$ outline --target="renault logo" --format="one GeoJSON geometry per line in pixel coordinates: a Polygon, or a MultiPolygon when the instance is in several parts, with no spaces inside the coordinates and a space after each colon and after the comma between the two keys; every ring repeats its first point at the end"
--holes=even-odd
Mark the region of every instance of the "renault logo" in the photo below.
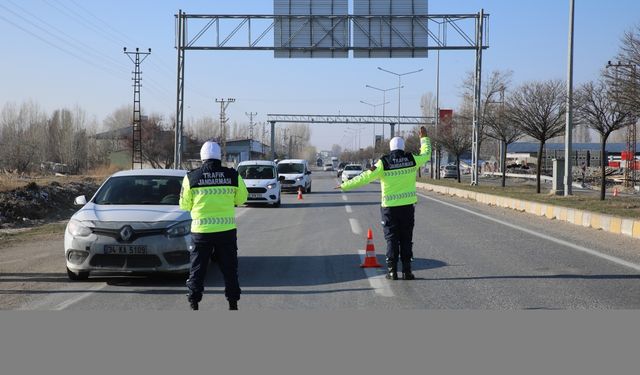
{"type": "Polygon", "coordinates": [[[119,233],[122,240],[126,242],[129,241],[134,233],[134,232],[131,226],[127,225],[123,227],[122,227],[119,233]]]}

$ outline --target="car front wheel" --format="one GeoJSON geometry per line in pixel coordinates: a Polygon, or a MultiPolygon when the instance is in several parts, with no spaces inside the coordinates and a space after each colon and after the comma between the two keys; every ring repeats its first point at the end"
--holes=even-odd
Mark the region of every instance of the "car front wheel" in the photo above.
{"type": "Polygon", "coordinates": [[[89,271],[78,271],[77,273],[72,271],[68,268],[67,267],[67,272],[68,278],[72,281],[80,281],[88,279],[89,275],[89,271]]]}

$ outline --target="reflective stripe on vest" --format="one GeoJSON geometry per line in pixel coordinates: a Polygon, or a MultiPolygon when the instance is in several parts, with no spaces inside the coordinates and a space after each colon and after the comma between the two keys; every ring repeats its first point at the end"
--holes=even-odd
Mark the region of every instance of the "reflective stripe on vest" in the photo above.
{"type": "Polygon", "coordinates": [[[217,218],[212,218],[196,219],[192,221],[192,225],[230,225],[235,224],[235,217],[215,217],[217,218]]]}
{"type": "Polygon", "coordinates": [[[386,177],[390,177],[401,176],[416,173],[416,170],[413,168],[402,168],[404,169],[390,170],[384,170],[384,176],[386,177]]]}
{"type": "Polygon", "coordinates": [[[383,201],[391,201],[404,199],[411,198],[416,198],[417,200],[417,193],[415,192],[406,192],[408,193],[404,193],[396,194],[386,195],[383,197],[383,201]]]}
{"type": "Polygon", "coordinates": [[[231,195],[235,194],[236,187],[225,187],[205,188],[201,188],[197,187],[192,189],[193,196],[198,195],[231,195]]]}

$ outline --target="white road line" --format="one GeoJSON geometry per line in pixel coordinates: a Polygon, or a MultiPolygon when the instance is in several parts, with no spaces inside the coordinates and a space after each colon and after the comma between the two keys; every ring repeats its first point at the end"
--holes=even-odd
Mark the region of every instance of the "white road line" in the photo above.
{"type": "Polygon", "coordinates": [[[351,206],[349,205],[345,205],[345,209],[347,213],[352,213],[353,211],[351,206]]]}
{"type": "Polygon", "coordinates": [[[640,265],[612,256],[581,246],[544,234],[513,224],[479,213],[473,211],[462,207],[421,194],[417,194],[426,199],[434,201],[439,203],[474,215],[494,222],[526,233],[558,244],[564,246],[601,258],[609,261],[632,269],[640,272],[640,265]]]}
{"type": "Polygon", "coordinates": [[[357,219],[351,218],[349,218],[349,222],[351,227],[352,232],[357,235],[362,235],[363,233],[362,229],[357,219]]]}
{"type": "Polygon", "coordinates": [[[52,310],[58,311],[63,310],[76,303],[94,294],[95,292],[105,288],[109,284],[103,283],[105,284],[100,285],[90,288],[88,292],[79,295],[73,298],[71,298],[55,306],[52,310]]]}
{"type": "Polygon", "coordinates": [[[83,293],[77,294],[73,297],[69,298],[64,298],[64,292],[71,290],[67,288],[66,289],[52,290],[47,298],[35,302],[27,304],[21,307],[20,310],[62,310],[102,289],[108,286],[108,284],[104,283],[93,286],[83,293]]]}
{"type": "Polygon", "coordinates": [[[348,200],[347,196],[343,194],[342,197],[343,201],[347,201],[348,200]]]}
{"type": "MultiPolygon", "coordinates": [[[[375,293],[384,297],[394,297],[395,295],[392,290],[388,282],[386,282],[385,275],[380,275],[378,271],[380,268],[364,268],[365,273],[372,288],[374,289],[375,293]]],[[[366,252],[363,250],[358,251],[362,262],[364,262],[366,252]]]]}

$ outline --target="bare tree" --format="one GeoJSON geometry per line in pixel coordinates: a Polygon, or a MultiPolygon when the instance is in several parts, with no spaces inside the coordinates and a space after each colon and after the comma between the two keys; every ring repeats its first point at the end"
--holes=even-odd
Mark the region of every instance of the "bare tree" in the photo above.
{"type": "Polygon", "coordinates": [[[496,140],[502,144],[500,159],[500,166],[502,173],[502,187],[506,187],[506,158],[508,145],[509,145],[515,142],[523,136],[523,132],[510,121],[505,112],[505,106],[502,105],[495,109],[487,112],[485,119],[486,123],[485,124],[487,131],[487,136],[496,140]]]}
{"type": "Polygon", "coordinates": [[[606,168],[606,142],[612,132],[629,125],[629,121],[633,119],[632,113],[627,105],[622,105],[619,101],[615,100],[610,85],[606,82],[601,80],[596,83],[589,82],[581,86],[576,95],[576,113],[579,121],[600,134],[601,176],[600,199],[605,200],[606,184],[606,168]]]}
{"type": "Polygon", "coordinates": [[[461,156],[465,153],[471,151],[472,145],[471,127],[470,127],[468,122],[458,116],[449,121],[440,124],[438,134],[434,136],[435,141],[439,143],[446,150],[456,157],[456,164],[458,171],[458,183],[461,183],[460,164],[461,156]]]}
{"type": "Polygon", "coordinates": [[[541,162],[544,146],[547,140],[565,133],[565,91],[564,82],[557,80],[546,81],[526,83],[515,90],[510,97],[506,107],[509,120],[514,124],[525,134],[539,141],[539,146],[537,156],[537,167],[536,190],[539,195],[541,188],[541,162]]]}
{"type": "Polygon", "coordinates": [[[103,122],[103,126],[105,130],[115,130],[124,128],[132,126],[133,120],[133,105],[126,105],[118,108],[105,118],[103,122]]]}
{"type": "MultiPolygon", "coordinates": [[[[478,131],[478,149],[481,150],[482,144],[487,135],[486,128],[487,122],[491,112],[495,110],[495,104],[501,94],[510,86],[513,73],[512,71],[508,71],[494,70],[487,79],[484,80],[480,102],[480,119],[478,131]]],[[[460,116],[468,118],[473,118],[474,105],[475,78],[473,73],[468,71],[462,86],[463,91],[462,96],[463,102],[460,111],[460,116]]]]}
{"type": "Polygon", "coordinates": [[[0,160],[3,169],[9,172],[13,172],[24,173],[33,170],[40,162],[45,149],[46,137],[45,131],[47,122],[46,115],[35,102],[28,101],[24,103],[19,107],[14,104],[6,104],[2,111],[0,119],[0,160]]]}

